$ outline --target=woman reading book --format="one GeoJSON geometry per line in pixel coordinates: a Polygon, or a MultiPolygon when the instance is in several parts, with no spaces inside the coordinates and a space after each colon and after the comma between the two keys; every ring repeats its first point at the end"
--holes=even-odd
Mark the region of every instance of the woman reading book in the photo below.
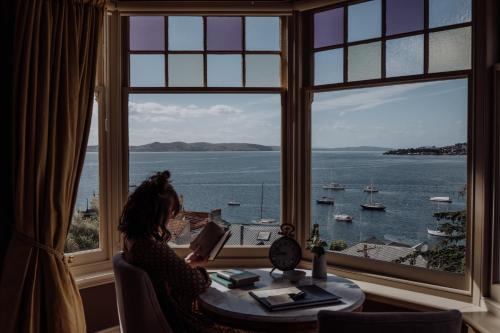
{"type": "Polygon", "coordinates": [[[145,181],[130,195],[122,213],[118,229],[124,236],[124,256],[128,262],[141,268],[147,272],[153,284],[160,304],[169,324],[175,332],[242,332],[237,330],[215,324],[196,311],[196,297],[210,287],[211,281],[204,267],[207,261],[194,251],[185,258],[180,258],[167,244],[171,235],[167,228],[168,221],[179,212],[179,197],[170,182],[170,171],[164,171],[157,173],[145,181]]]}

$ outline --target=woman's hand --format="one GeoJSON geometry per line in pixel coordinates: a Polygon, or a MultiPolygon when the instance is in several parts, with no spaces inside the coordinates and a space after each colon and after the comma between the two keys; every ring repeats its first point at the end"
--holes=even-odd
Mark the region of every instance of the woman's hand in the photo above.
{"type": "Polygon", "coordinates": [[[193,268],[198,267],[205,267],[207,263],[208,263],[207,258],[202,257],[195,251],[191,253],[185,258],[185,262],[193,268]]]}

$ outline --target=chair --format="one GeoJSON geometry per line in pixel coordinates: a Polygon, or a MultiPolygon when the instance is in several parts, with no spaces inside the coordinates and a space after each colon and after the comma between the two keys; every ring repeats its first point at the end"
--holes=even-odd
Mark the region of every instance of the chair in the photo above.
{"type": "Polygon", "coordinates": [[[370,313],[356,312],[358,313],[340,312],[324,310],[318,312],[318,333],[342,333],[346,332],[353,333],[430,333],[460,333],[462,325],[462,317],[460,312],[456,310],[437,312],[390,312],[370,313]]]}
{"type": "Polygon", "coordinates": [[[116,291],[121,332],[126,333],[143,333],[147,332],[164,333],[173,333],[163,313],[160,305],[156,296],[155,291],[149,277],[145,271],[126,262],[121,252],[113,256],[113,266],[115,277],[115,287],[116,291]]]}

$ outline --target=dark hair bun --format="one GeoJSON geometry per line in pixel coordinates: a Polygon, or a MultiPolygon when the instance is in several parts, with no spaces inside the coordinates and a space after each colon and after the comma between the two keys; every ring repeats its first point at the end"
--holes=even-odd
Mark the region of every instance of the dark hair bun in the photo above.
{"type": "Polygon", "coordinates": [[[164,171],[155,173],[154,175],[150,177],[149,181],[158,187],[158,188],[163,189],[170,183],[170,172],[167,170],[164,171]]]}

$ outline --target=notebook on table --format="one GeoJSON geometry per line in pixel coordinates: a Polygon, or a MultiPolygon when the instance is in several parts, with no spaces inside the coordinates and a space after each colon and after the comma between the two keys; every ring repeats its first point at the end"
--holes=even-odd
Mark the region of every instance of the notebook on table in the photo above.
{"type": "Polygon", "coordinates": [[[315,285],[310,285],[306,286],[302,286],[267,290],[255,291],[250,291],[249,294],[257,300],[262,305],[267,309],[271,311],[275,311],[309,307],[339,303],[341,302],[341,297],[327,291],[322,288],[315,285]],[[301,297],[296,297],[298,295],[301,297]]]}
{"type": "Polygon", "coordinates": [[[201,257],[206,258],[210,261],[214,260],[231,235],[231,231],[227,228],[222,227],[212,221],[207,223],[203,229],[198,235],[190,244],[190,248],[198,253],[201,257]]]}

